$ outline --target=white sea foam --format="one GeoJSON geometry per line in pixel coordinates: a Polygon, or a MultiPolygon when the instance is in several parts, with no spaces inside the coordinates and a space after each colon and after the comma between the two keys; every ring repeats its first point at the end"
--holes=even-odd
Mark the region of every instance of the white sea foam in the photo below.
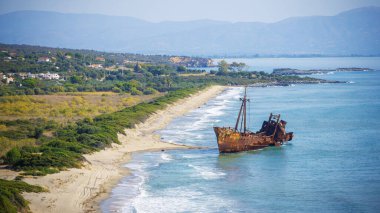
{"type": "MultiPolygon", "coordinates": [[[[120,183],[119,183],[117,187],[112,190],[112,200],[107,209],[110,212],[125,212],[124,210],[126,202],[127,203],[131,203],[136,197],[137,196],[144,196],[146,195],[144,187],[144,185],[147,179],[147,173],[140,171],[139,172],[135,171],[132,175],[129,176],[120,183]]],[[[130,206],[126,208],[128,208],[132,211],[126,211],[129,212],[133,212],[133,210],[134,209],[129,208],[130,206]]]]}
{"type": "Polygon", "coordinates": [[[200,158],[204,156],[197,154],[183,154],[182,157],[187,159],[191,159],[200,158]]]}
{"type": "Polygon", "coordinates": [[[182,158],[190,159],[201,158],[205,159],[203,158],[215,157],[219,155],[218,153],[203,153],[199,154],[182,154],[182,156],[181,154],[182,158]]]}
{"type": "Polygon", "coordinates": [[[226,175],[225,173],[217,170],[213,168],[211,168],[204,166],[197,166],[190,164],[188,166],[196,170],[197,174],[196,172],[195,174],[200,176],[201,177],[206,180],[210,180],[219,179],[226,175]]]}
{"type": "Polygon", "coordinates": [[[162,190],[156,194],[148,194],[145,197],[141,196],[136,197],[129,205],[127,204],[122,210],[122,212],[163,212],[167,213],[174,212],[217,212],[224,211],[230,208],[233,202],[222,197],[210,194],[205,194],[202,189],[195,185],[191,186],[187,186],[175,187],[162,190]]]}
{"type": "Polygon", "coordinates": [[[166,153],[161,153],[160,158],[161,156],[161,160],[162,159],[165,161],[172,161],[173,159],[171,155],[166,153]]]}
{"type": "Polygon", "coordinates": [[[199,134],[199,131],[210,130],[216,123],[220,122],[220,117],[225,114],[231,107],[231,103],[236,102],[232,99],[235,99],[241,93],[242,89],[240,88],[231,88],[226,91],[210,101],[202,107],[198,108],[191,112],[179,118],[174,122],[169,125],[166,129],[159,131],[160,134],[164,136],[164,140],[167,141],[169,140],[176,143],[181,143],[195,145],[193,144],[200,145],[198,142],[205,138],[205,135],[199,134]],[[189,139],[191,139],[192,143],[188,143],[189,139]]]}
{"type": "MultiPolygon", "coordinates": [[[[150,186],[146,183],[149,179],[149,170],[153,167],[166,163],[175,162],[175,157],[166,152],[162,152],[151,156],[146,156],[139,160],[135,160],[125,166],[132,170],[132,175],[129,176],[114,189],[110,205],[106,205],[109,212],[211,212],[220,212],[230,208],[234,204],[222,196],[217,196],[201,190],[202,185],[191,186],[189,185],[171,188],[165,188],[157,190],[149,188],[150,186]]],[[[201,143],[207,136],[199,133],[211,128],[214,122],[220,122],[220,117],[231,109],[231,105],[235,103],[243,90],[240,88],[232,88],[221,94],[214,99],[210,100],[207,104],[177,119],[169,125],[166,129],[159,132],[162,136],[163,140],[178,143],[201,143]]],[[[203,180],[212,180],[224,178],[226,174],[218,169],[205,166],[195,165],[189,164],[187,170],[191,170],[192,178],[203,180]]],[[[208,154],[184,154],[183,159],[196,158],[203,158],[208,156],[208,154]]]]}
{"type": "Polygon", "coordinates": [[[124,166],[132,170],[138,171],[142,171],[146,168],[147,168],[148,165],[144,162],[138,162],[134,163],[129,163],[124,166]]]}

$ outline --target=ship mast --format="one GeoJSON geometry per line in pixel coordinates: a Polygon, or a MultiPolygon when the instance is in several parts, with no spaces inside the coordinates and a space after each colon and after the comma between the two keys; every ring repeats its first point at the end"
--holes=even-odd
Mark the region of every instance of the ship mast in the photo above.
{"type": "Polygon", "coordinates": [[[246,123],[246,106],[249,99],[247,99],[247,86],[245,86],[245,88],[244,97],[239,99],[242,101],[241,108],[240,108],[238,116],[235,127],[235,131],[239,130],[238,129],[238,125],[239,125],[240,118],[242,118],[244,130],[244,132],[245,134],[247,130],[246,123]]]}

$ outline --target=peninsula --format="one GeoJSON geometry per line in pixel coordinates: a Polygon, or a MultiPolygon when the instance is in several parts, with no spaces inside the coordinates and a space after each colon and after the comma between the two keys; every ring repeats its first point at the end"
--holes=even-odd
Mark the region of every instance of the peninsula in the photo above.
{"type": "Polygon", "coordinates": [[[369,71],[373,71],[373,69],[369,68],[349,67],[350,68],[346,68],[326,69],[319,69],[303,70],[288,68],[281,68],[275,69],[273,70],[273,74],[278,75],[304,75],[323,74],[327,74],[333,72],[358,72],[369,71]]]}

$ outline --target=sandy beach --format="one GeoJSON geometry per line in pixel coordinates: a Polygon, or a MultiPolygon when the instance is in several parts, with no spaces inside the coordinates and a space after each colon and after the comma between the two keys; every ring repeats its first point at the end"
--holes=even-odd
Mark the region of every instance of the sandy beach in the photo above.
{"type": "Polygon", "coordinates": [[[115,144],[111,147],[99,152],[94,153],[90,155],[84,155],[87,161],[83,167],[79,169],[74,168],[55,174],[39,177],[26,177],[23,181],[33,184],[42,186],[49,190],[49,192],[43,193],[23,193],[24,197],[30,202],[30,208],[32,212],[69,212],[73,213],[78,212],[99,212],[99,202],[107,197],[113,186],[124,176],[128,174],[128,170],[122,167],[131,157],[131,153],[141,151],[159,151],[165,149],[190,149],[195,147],[190,147],[161,141],[160,136],[154,132],[163,128],[170,123],[172,119],[199,107],[223,91],[226,87],[218,86],[212,86],[189,97],[181,100],[154,114],[143,123],[139,124],[133,129],[125,129],[125,134],[118,135],[121,144],[115,144]]]}

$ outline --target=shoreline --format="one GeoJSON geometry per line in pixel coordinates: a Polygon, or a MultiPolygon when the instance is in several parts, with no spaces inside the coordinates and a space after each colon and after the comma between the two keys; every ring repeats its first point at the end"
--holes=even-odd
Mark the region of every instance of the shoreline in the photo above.
{"type": "Polygon", "coordinates": [[[125,176],[129,174],[129,170],[121,166],[131,160],[131,154],[135,152],[150,151],[158,151],[170,149],[193,149],[199,147],[195,147],[164,142],[160,139],[160,135],[155,132],[166,127],[173,119],[201,106],[209,100],[224,91],[226,87],[220,86],[211,86],[186,98],[180,100],[153,114],[144,122],[137,125],[132,129],[125,129],[125,134],[118,134],[119,144],[112,144],[112,147],[84,156],[86,160],[82,168],[74,168],[54,174],[40,177],[26,177],[22,180],[30,184],[39,185],[49,190],[49,192],[37,193],[23,193],[24,198],[30,202],[29,207],[32,212],[100,212],[100,202],[108,197],[113,187],[125,176]]]}

